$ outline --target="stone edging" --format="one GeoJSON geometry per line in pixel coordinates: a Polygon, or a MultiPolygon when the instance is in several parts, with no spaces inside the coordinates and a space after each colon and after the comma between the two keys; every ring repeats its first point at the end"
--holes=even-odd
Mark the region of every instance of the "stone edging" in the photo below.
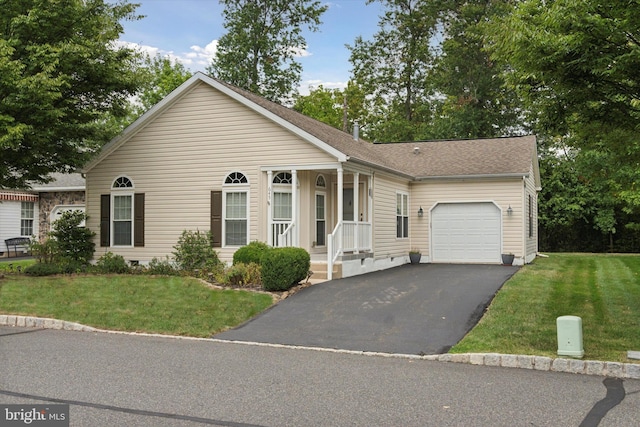
{"type": "Polygon", "coordinates": [[[71,322],[54,319],[12,315],[0,315],[0,325],[6,326],[44,328],[49,329],[109,333],[184,339],[259,346],[278,348],[299,349],[357,355],[425,360],[476,365],[558,372],[603,376],[627,379],[640,379],[640,364],[628,363],[595,361],[559,358],[553,358],[542,356],[514,355],[491,353],[477,353],[425,355],[396,354],[334,349],[300,346],[223,340],[208,338],[200,338],[164,335],[159,334],[134,333],[115,331],[103,330],[71,322]]]}

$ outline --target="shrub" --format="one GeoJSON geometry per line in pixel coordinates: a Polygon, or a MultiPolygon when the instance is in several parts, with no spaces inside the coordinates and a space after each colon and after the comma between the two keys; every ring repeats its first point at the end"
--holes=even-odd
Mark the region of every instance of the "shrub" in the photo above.
{"type": "Polygon", "coordinates": [[[85,214],[80,211],[67,211],[62,214],[60,218],[53,223],[54,229],[49,234],[56,242],[56,250],[61,258],[71,261],[71,264],[87,264],[92,259],[95,248],[95,244],[93,240],[95,233],[80,225],[86,218],[85,214]]]}
{"type": "Polygon", "coordinates": [[[152,275],[161,275],[172,276],[179,275],[179,272],[175,264],[170,261],[168,257],[164,260],[160,260],[154,257],[150,262],[148,267],[145,272],[152,275]]]}
{"type": "Polygon", "coordinates": [[[306,278],[310,267],[310,256],[308,252],[301,248],[285,247],[287,248],[273,248],[265,253],[262,259],[262,277],[263,289],[270,291],[286,291],[306,278]]]}
{"type": "Polygon", "coordinates": [[[31,276],[45,276],[54,275],[62,273],[60,266],[56,264],[38,262],[25,268],[24,273],[31,276]]]}
{"type": "Polygon", "coordinates": [[[39,241],[32,238],[29,248],[32,254],[36,259],[40,263],[54,263],[59,256],[58,244],[56,240],[48,237],[44,241],[39,241]]]}
{"type": "Polygon", "coordinates": [[[221,263],[218,258],[217,254],[211,245],[212,237],[210,232],[190,231],[184,230],[178,240],[177,245],[174,246],[175,251],[173,252],[178,268],[190,273],[196,270],[213,270],[218,269],[221,263]]]}
{"type": "Polygon", "coordinates": [[[253,285],[262,285],[261,276],[261,266],[255,263],[249,263],[247,264],[239,262],[234,264],[226,270],[222,281],[224,285],[243,287],[249,287],[253,285]]]}
{"type": "Polygon", "coordinates": [[[107,252],[99,258],[96,264],[96,272],[103,274],[120,274],[129,272],[129,267],[126,262],[124,258],[120,255],[113,254],[112,252],[107,252]]]}
{"type": "Polygon", "coordinates": [[[233,264],[241,263],[248,264],[253,263],[261,265],[261,261],[264,253],[271,249],[266,243],[261,242],[257,241],[253,241],[247,245],[240,248],[234,253],[233,258],[233,264]]]}

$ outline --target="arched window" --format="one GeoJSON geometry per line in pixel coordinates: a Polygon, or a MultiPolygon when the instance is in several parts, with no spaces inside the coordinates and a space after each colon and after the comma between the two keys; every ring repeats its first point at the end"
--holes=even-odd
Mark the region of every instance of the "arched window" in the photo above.
{"type": "Polygon", "coordinates": [[[227,176],[225,180],[225,184],[248,184],[248,181],[245,175],[240,172],[232,172],[227,176]]]}
{"type": "Polygon", "coordinates": [[[129,246],[133,245],[133,208],[133,193],[125,190],[132,190],[134,186],[132,181],[127,176],[120,176],[114,180],[112,187],[114,191],[111,195],[111,205],[112,241],[114,246],[129,246]]]}
{"type": "Polygon", "coordinates": [[[278,172],[273,178],[274,189],[273,198],[273,219],[276,221],[281,221],[286,222],[292,220],[292,186],[293,178],[291,172],[278,172]]]}
{"type": "Polygon", "coordinates": [[[223,226],[224,246],[239,246],[246,245],[248,241],[249,204],[249,182],[246,176],[240,172],[232,172],[225,178],[223,190],[223,226]]]}
{"type": "Polygon", "coordinates": [[[288,172],[281,172],[277,174],[276,174],[273,179],[273,184],[292,184],[292,174],[288,172]]]}
{"type": "Polygon", "coordinates": [[[316,187],[321,188],[326,188],[326,183],[325,179],[323,175],[318,175],[316,179],[316,187]]]}
{"type": "Polygon", "coordinates": [[[124,176],[119,176],[121,177],[116,178],[113,183],[112,188],[116,189],[125,188],[133,188],[133,185],[132,181],[128,178],[124,176]]]}

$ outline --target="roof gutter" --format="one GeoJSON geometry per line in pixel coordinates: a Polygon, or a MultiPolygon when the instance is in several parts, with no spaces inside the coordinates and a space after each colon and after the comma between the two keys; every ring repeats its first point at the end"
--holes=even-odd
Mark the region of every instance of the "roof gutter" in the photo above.
{"type": "Polygon", "coordinates": [[[370,162],[357,158],[347,156],[347,160],[356,163],[372,168],[385,171],[393,174],[398,175],[410,180],[414,180],[415,178],[414,176],[407,174],[397,170],[374,163],[370,162]]]}
{"type": "Polygon", "coordinates": [[[503,174],[486,174],[464,175],[454,175],[432,176],[421,176],[415,177],[415,181],[441,180],[446,179],[473,179],[496,178],[517,178],[528,177],[530,173],[505,173],[503,174]]]}

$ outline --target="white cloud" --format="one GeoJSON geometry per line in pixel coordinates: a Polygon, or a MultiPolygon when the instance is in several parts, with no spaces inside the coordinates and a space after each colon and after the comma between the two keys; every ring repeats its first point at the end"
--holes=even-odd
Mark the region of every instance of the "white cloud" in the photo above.
{"type": "Polygon", "coordinates": [[[116,41],[115,45],[134,49],[142,52],[152,57],[158,55],[169,58],[174,63],[179,62],[192,71],[203,71],[210,63],[217,49],[218,40],[213,40],[204,47],[194,45],[190,47],[191,51],[189,52],[178,53],[161,49],[156,47],[123,41],[116,41]]]}

